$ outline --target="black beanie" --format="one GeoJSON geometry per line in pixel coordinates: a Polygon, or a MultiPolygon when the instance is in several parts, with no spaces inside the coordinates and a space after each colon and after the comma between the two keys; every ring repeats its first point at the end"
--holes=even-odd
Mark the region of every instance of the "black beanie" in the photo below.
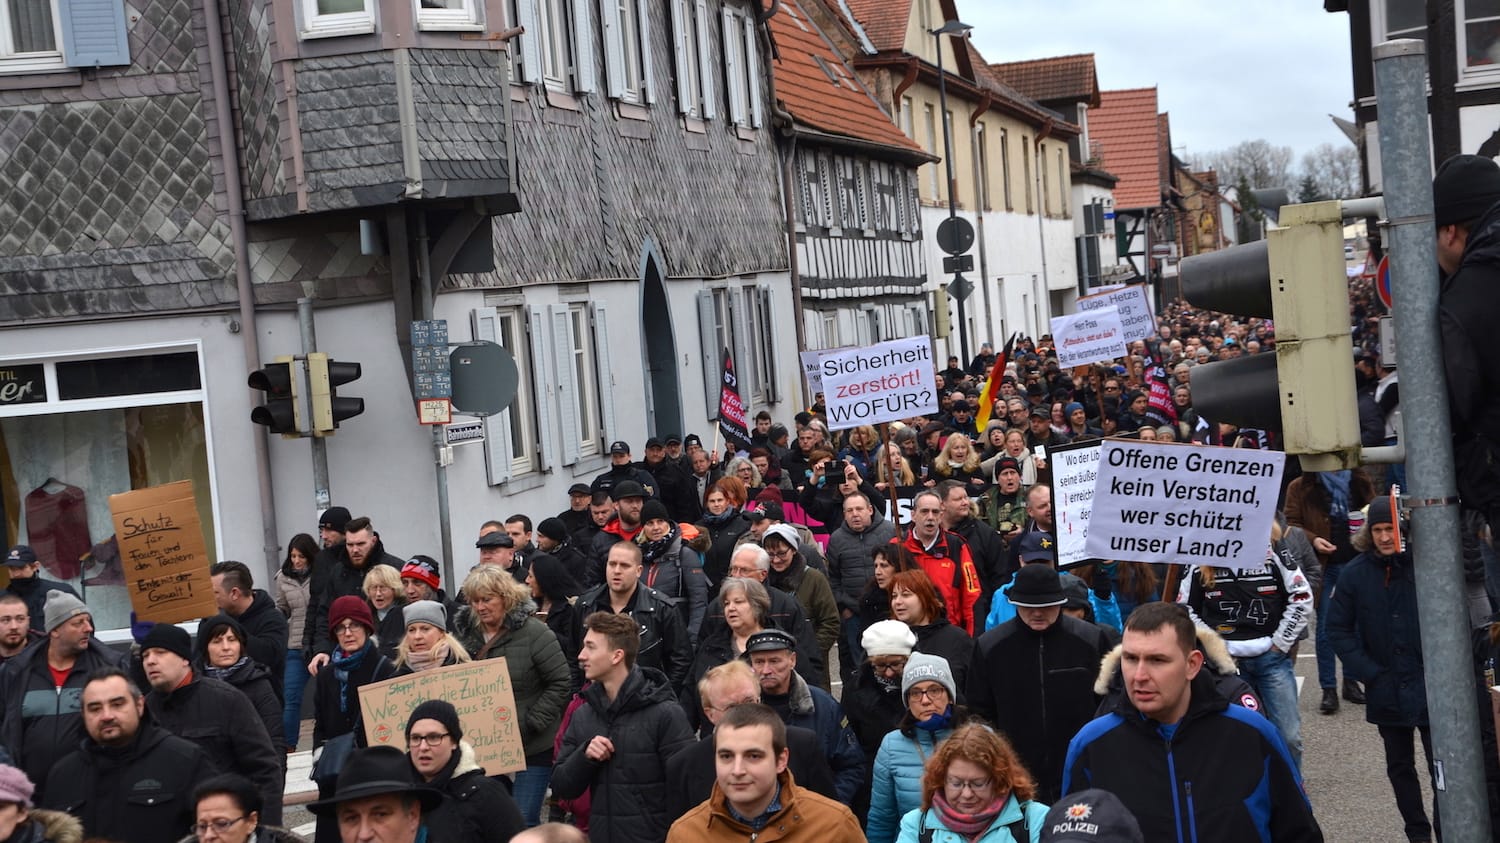
{"type": "Polygon", "coordinates": [[[1375,497],[1368,506],[1366,524],[1372,528],[1377,525],[1393,524],[1394,520],[1389,496],[1383,495],[1375,497]]]}
{"type": "Polygon", "coordinates": [[[174,624],[166,623],[157,623],[140,642],[141,653],[154,648],[162,649],[175,654],[188,661],[193,659],[191,635],[187,632],[174,624]]]}
{"type": "Polygon", "coordinates": [[[644,524],[649,522],[654,519],[659,519],[671,522],[673,521],[667,508],[661,501],[654,499],[649,499],[643,506],[640,517],[641,523],[644,524]]]}
{"type": "Polygon", "coordinates": [[[1450,157],[1438,167],[1433,183],[1435,224],[1439,227],[1470,222],[1479,218],[1500,199],[1500,167],[1493,159],[1476,155],[1463,154],[1450,157]]]}
{"type": "Polygon", "coordinates": [[[567,530],[565,522],[555,516],[540,521],[537,526],[537,532],[554,541],[561,543],[567,539],[567,530]]]}
{"type": "Polygon", "coordinates": [[[442,700],[428,700],[421,703],[414,708],[408,720],[406,728],[406,734],[409,739],[414,723],[424,719],[430,719],[441,723],[455,742],[462,740],[463,734],[458,715],[454,706],[449,702],[442,700]]]}

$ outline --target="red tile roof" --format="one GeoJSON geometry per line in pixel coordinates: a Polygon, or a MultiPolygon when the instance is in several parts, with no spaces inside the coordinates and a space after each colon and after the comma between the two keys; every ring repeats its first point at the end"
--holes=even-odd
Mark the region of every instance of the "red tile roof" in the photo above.
{"type": "Polygon", "coordinates": [[[1093,53],[1089,53],[1015,62],[990,64],[990,68],[1008,85],[1027,97],[1040,102],[1064,100],[1083,101],[1093,107],[1099,106],[1099,91],[1093,53]]]}
{"type": "Polygon", "coordinates": [[[1158,114],[1157,89],[1153,87],[1101,92],[1099,107],[1089,111],[1089,136],[1101,159],[1100,166],[1121,179],[1113,191],[1115,205],[1119,210],[1160,206],[1163,180],[1161,129],[1158,114]]]}
{"type": "Polygon", "coordinates": [[[912,13],[912,0],[848,0],[848,6],[854,17],[865,31],[878,52],[903,51],[908,24],[912,13]]]}
{"type": "Polygon", "coordinates": [[[835,49],[832,43],[809,18],[797,0],[782,0],[782,11],[770,18],[771,29],[779,50],[779,59],[773,61],[773,73],[778,96],[797,122],[828,133],[858,139],[925,155],[921,147],[905,136],[835,49]]]}

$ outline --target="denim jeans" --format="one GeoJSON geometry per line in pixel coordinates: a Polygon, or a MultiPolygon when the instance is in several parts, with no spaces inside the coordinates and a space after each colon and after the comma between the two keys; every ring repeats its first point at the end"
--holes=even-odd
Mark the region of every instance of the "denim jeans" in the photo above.
{"type": "Polygon", "coordinates": [[[1260,699],[1267,719],[1277,728],[1299,771],[1302,755],[1302,744],[1296,680],[1293,662],[1288,655],[1272,649],[1261,655],[1237,660],[1240,674],[1255,690],[1260,699]]]}
{"type": "Polygon", "coordinates": [[[1324,566],[1316,621],[1317,623],[1315,647],[1319,685],[1321,689],[1335,689],[1337,685],[1337,665],[1335,652],[1326,632],[1326,621],[1331,605],[1332,594],[1337,583],[1343,564],[1324,566]]]}
{"type": "Polygon", "coordinates": [[[539,825],[541,809],[550,781],[552,765],[530,765],[524,770],[514,774],[513,797],[528,828],[539,825]]]}
{"type": "Polygon", "coordinates": [[[284,738],[288,751],[295,749],[299,741],[300,723],[304,688],[310,678],[303,657],[303,651],[299,649],[288,649],[284,674],[284,697],[283,728],[284,738]]]}

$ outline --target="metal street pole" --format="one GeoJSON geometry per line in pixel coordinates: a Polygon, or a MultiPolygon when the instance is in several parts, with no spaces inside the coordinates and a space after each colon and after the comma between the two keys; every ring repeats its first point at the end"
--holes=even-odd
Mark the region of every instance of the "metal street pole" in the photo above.
{"type": "MultiPolygon", "coordinates": [[[[315,506],[319,513],[331,506],[330,482],[325,438],[316,435],[311,438],[315,506]]],[[[298,318],[304,360],[298,363],[299,369],[293,376],[300,378],[306,369],[306,357],[317,351],[312,298],[300,297],[297,302],[298,318]]]]}
{"type": "Polygon", "coordinates": [[[1401,503],[1412,511],[1411,549],[1421,568],[1417,589],[1429,720],[1431,724],[1437,798],[1446,843],[1491,840],[1476,700],[1460,543],[1459,513],[1438,309],[1439,295],[1431,174],[1425,48],[1421,40],[1401,39],[1377,44],[1373,52],[1379,119],[1380,157],[1390,248],[1393,303],[1396,335],[1409,338],[1399,349],[1403,386],[1402,406],[1406,428],[1424,432],[1407,440],[1407,481],[1401,503]]]}
{"type": "MultiPolygon", "coordinates": [[[[945,73],[942,54],[942,36],[967,31],[970,27],[957,21],[949,21],[942,27],[932,32],[935,42],[939,83],[940,113],[939,118],[942,124],[944,143],[944,162],[947,176],[949,220],[957,218],[956,196],[957,186],[953,160],[951,132],[946,93],[945,73]]],[[[969,362],[965,297],[956,294],[957,310],[957,319],[959,323],[960,351],[961,365],[967,366],[969,362]]]]}
{"type": "MultiPolygon", "coordinates": [[[[435,462],[437,503],[444,574],[450,582],[457,582],[452,543],[449,493],[447,473],[448,452],[442,426],[432,425],[432,434],[435,462]]],[[[433,320],[434,284],[430,255],[430,243],[425,209],[419,206],[414,211],[415,220],[421,320],[433,320]]]]}

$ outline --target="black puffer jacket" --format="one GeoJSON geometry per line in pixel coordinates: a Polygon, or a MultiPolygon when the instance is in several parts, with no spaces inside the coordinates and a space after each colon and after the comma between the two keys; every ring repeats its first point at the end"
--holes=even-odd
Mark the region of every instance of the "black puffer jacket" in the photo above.
{"type": "Polygon", "coordinates": [[[695,741],[670,684],[659,670],[636,667],[628,676],[614,701],[607,700],[601,683],[594,683],[583,691],[584,704],[572,713],[552,775],[552,791],[560,798],[575,799],[591,789],[590,839],[595,843],[646,843],[664,840],[671,823],[677,818],[668,815],[666,761],[695,741]],[[586,757],[586,747],[595,736],[607,736],[615,747],[610,760],[599,763],[586,757]]]}
{"type": "Polygon", "coordinates": [[[529,600],[511,609],[504,619],[502,632],[486,643],[484,629],[471,613],[464,616],[471,621],[460,630],[459,639],[474,659],[505,658],[514,696],[524,750],[529,758],[549,756],[572,686],[572,677],[564,654],[556,636],[546,624],[534,617],[535,605],[529,600]]]}
{"type": "Polygon", "coordinates": [[[727,574],[731,558],[737,545],[737,539],[751,527],[742,510],[728,510],[719,517],[706,515],[695,524],[701,532],[709,536],[710,544],[704,555],[703,570],[709,581],[709,594],[716,595],[720,584],[727,574]]]}
{"type": "Polygon", "coordinates": [[[914,651],[947,659],[960,695],[959,702],[963,702],[969,668],[975,649],[975,640],[963,630],[951,624],[946,617],[940,617],[929,624],[911,626],[912,631],[918,637],[914,651]]]}
{"type": "Polygon", "coordinates": [[[214,669],[204,667],[208,660],[207,647],[215,633],[227,625],[240,641],[245,641],[247,634],[234,618],[221,614],[200,622],[197,643],[197,658],[194,664],[195,672],[223,680],[247,697],[258,714],[278,752],[285,752],[285,742],[282,722],[283,706],[272,685],[269,669],[251,655],[248,661],[222,676],[214,669]]]}
{"type": "Polygon", "coordinates": [[[282,699],[288,635],[288,618],[276,607],[274,598],[264,589],[252,589],[252,603],[246,611],[235,618],[244,630],[240,640],[245,642],[246,652],[257,662],[265,666],[273,690],[278,700],[282,699]]]}
{"type": "Polygon", "coordinates": [[[460,741],[458,749],[444,769],[427,784],[443,792],[444,799],[438,808],[424,815],[423,821],[429,830],[429,839],[437,843],[505,843],[526,828],[525,823],[513,798],[503,785],[488,776],[478,763],[472,746],[467,741],[460,741]]]}

